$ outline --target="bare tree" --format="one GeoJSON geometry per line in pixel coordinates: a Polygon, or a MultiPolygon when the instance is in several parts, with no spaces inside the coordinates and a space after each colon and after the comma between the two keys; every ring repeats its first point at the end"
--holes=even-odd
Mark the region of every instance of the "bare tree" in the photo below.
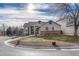
{"type": "Polygon", "coordinates": [[[5,34],[5,28],[6,28],[5,24],[2,24],[2,32],[4,36],[5,34]]]}
{"type": "Polygon", "coordinates": [[[56,8],[55,11],[57,11],[59,13],[64,15],[67,19],[72,18],[70,19],[74,21],[74,25],[73,23],[74,27],[74,36],[77,36],[78,35],[77,31],[78,33],[79,20],[78,21],[79,17],[79,4],[75,3],[71,4],[72,3],[63,3],[59,4],[55,4],[56,8]]]}

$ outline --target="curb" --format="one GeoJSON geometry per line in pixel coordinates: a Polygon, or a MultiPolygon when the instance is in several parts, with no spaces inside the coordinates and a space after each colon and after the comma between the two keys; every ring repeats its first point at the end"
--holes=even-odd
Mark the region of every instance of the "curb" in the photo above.
{"type": "MultiPolygon", "coordinates": [[[[37,50],[56,50],[69,51],[73,51],[71,50],[75,51],[73,50],[79,50],[79,46],[73,46],[73,48],[68,47],[66,48],[61,47],[58,49],[55,48],[51,49],[52,48],[48,49],[36,49],[37,50]]],[[[5,41],[4,44],[11,47],[15,47],[15,44],[11,44],[10,42],[17,40],[19,40],[23,37],[18,37],[20,38],[10,39],[5,41]]],[[[36,48],[28,48],[30,49],[34,49],[36,48]]],[[[20,48],[24,48],[26,47],[22,47],[20,48]]],[[[17,45],[16,47],[18,47],[17,45]]]]}
{"type": "Polygon", "coordinates": [[[79,51],[79,49],[36,49],[39,50],[49,50],[47,51],[53,50],[64,51],[79,51]]]}
{"type": "Polygon", "coordinates": [[[15,47],[14,44],[9,43],[16,40],[18,40],[23,37],[20,37],[15,39],[10,39],[5,41],[4,44],[11,47],[15,47]]]}

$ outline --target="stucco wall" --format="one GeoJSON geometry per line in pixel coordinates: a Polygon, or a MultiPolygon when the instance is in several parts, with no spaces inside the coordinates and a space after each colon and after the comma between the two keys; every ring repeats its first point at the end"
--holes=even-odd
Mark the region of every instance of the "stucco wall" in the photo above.
{"type": "MultiPolygon", "coordinates": [[[[52,24],[46,23],[41,23],[39,24],[38,22],[32,25],[33,27],[34,25],[34,32],[35,34],[35,30],[36,26],[40,27],[39,33],[42,31],[46,31],[46,27],[48,27],[48,31],[53,31],[53,27],[54,27],[54,31],[60,31],[61,30],[61,26],[53,22],[52,24]]],[[[28,33],[28,28],[25,28],[26,33],[28,33]],[[26,32],[26,30],[27,30],[27,31],[26,32]]],[[[29,29],[30,31],[30,28],[29,29]]],[[[30,32],[29,31],[29,33],[30,33],[30,32]]]]}
{"type": "MultiPolygon", "coordinates": [[[[68,24],[65,22],[57,22],[61,25],[61,29],[63,32],[63,34],[68,35],[73,35],[74,33],[74,26],[67,27],[66,25],[68,24]]],[[[78,36],[79,34],[79,28],[78,30],[78,36]]]]}
{"type": "Polygon", "coordinates": [[[52,31],[53,29],[52,28],[53,26],[55,31],[61,30],[61,26],[58,25],[54,23],[50,24],[48,23],[46,24],[45,25],[41,27],[40,31],[46,31],[46,27],[50,28],[48,30],[48,31],[52,31]]]}

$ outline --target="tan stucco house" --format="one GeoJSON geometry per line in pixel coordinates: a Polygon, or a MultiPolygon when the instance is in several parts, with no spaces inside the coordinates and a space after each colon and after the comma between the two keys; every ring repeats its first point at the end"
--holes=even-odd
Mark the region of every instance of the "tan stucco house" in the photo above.
{"type": "Polygon", "coordinates": [[[60,25],[57,23],[53,21],[44,22],[40,21],[36,21],[38,22],[31,22],[25,23],[23,27],[24,27],[25,32],[23,32],[29,35],[36,35],[34,34],[41,35],[49,34],[47,35],[52,34],[60,34],[61,30],[61,25],[60,25]]]}

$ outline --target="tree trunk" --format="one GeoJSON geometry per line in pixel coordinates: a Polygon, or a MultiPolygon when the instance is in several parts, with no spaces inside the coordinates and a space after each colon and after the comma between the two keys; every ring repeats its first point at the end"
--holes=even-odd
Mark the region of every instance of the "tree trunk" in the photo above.
{"type": "Polygon", "coordinates": [[[77,20],[76,18],[74,21],[74,36],[78,36],[78,32],[77,34],[78,31],[77,20]]]}
{"type": "Polygon", "coordinates": [[[77,32],[78,30],[78,28],[74,28],[74,36],[78,36],[77,32]]]}

